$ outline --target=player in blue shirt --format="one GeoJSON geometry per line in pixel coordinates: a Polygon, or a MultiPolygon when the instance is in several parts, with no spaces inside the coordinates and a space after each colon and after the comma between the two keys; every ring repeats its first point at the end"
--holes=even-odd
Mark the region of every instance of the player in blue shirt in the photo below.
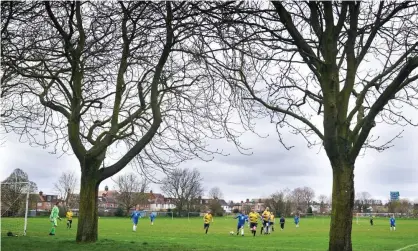
{"type": "Polygon", "coordinates": [[[241,229],[241,235],[244,236],[244,228],[245,222],[248,222],[248,216],[244,214],[240,213],[233,219],[238,219],[237,228],[237,234],[238,236],[241,229]]]}
{"type": "Polygon", "coordinates": [[[131,215],[131,217],[133,224],[133,231],[136,231],[138,222],[139,220],[140,217],[141,219],[141,214],[139,210],[139,205],[137,205],[135,209],[131,215]]]}
{"type": "Polygon", "coordinates": [[[299,228],[299,222],[300,220],[298,215],[295,215],[294,218],[294,222],[297,228],[298,226],[299,228]]]}
{"type": "Polygon", "coordinates": [[[151,226],[152,224],[153,226],[154,221],[156,217],[156,213],[154,212],[153,211],[150,215],[151,226]]]}
{"type": "Polygon", "coordinates": [[[392,215],[390,219],[390,231],[394,230],[395,231],[396,230],[395,223],[395,219],[393,215],[392,215]]]}

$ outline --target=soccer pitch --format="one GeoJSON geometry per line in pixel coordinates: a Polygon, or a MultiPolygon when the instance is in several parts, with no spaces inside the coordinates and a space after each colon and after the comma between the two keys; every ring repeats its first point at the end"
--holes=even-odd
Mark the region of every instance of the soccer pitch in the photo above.
{"type": "MultiPolygon", "coordinates": [[[[258,234],[254,238],[246,226],[244,237],[229,234],[230,230],[236,232],[236,219],[215,217],[210,227],[208,235],[204,234],[202,218],[194,218],[189,220],[182,218],[157,218],[153,226],[150,225],[149,219],[140,219],[137,232],[133,232],[130,218],[109,218],[101,217],[99,221],[99,242],[92,244],[84,245],[76,244],[75,239],[77,219],[73,221],[73,229],[66,229],[65,218],[59,223],[56,236],[48,236],[50,225],[48,218],[29,218],[28,223],[27,237],[7,237],[4,232],[7,225],[12,224],[12,219],[2,218],[2,234],[1,243],[2,251],[11,250],[45,251],[60,250],[69,250],[73,251],[90,250],[104,251],[141,250],[149,251],[154,250],[164,250],[168,251],[181,250],[208,250],[215,251],[249,250],[253,251],[278,250],[284,251],[305,250],[327,250],[330,219],[320,217],[307,219],[301,218],[300,227],[296,229],[291,218],[286,219],[285,231],[280,231],[279,225],[271,235],[263,236],[258,234]]],[[[359,225],[356,224],[354,219],[352,239],[354,251],[394,251],[418,243],[418,220],[402,219],[396,219],[396,232],[389,232],[389,218],[375,218],[375,224],[372,228],[366,218],[360,220],[359,225]]],[[[401,251],[413,251],[418,250],[418,245],[406,248],[401,251]]]]}

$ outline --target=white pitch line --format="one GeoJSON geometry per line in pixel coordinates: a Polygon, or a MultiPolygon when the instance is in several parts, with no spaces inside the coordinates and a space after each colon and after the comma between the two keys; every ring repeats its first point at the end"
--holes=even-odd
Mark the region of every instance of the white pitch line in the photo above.
{"type": "Polygon", "coordinates": [[[409,245],[405,247],[395,250],[396,251],[400,251],[405,250],[411,247],[416,246],[418,245],[418,243],[410,245],[409,245]]]}

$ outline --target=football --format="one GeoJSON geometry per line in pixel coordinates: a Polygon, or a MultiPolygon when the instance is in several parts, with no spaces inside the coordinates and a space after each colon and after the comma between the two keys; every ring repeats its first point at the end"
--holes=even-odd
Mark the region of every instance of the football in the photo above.
{"type": "Polygon", "coordinates": [[[232,235],[235,233],[232,231],[231,230],[229,234],[232,235]]]}

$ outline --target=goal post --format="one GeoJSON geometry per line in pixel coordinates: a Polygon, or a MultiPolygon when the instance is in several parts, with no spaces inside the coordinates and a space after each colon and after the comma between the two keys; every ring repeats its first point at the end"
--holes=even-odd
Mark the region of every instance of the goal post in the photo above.
{"type": "Polygon", "coordinates": [[[164,214],[164,216],[171,215],[171,219],[173,220],[174,219],[174,215],[172,211],[168,212],[159,212],[156,214],[162,214],[160,215],[164,214]]]}
{"type": "Polygon", "coordinates": [[[195,217],[200,217],[200,213],[198,212],[188,212],[188,220],[190,223],[190,216],[195,217]]]}
{"type": "Polygon", "coordinates": [[[300,216],[300,218],[307,218],[316,219],[316,214],[312,213],[301,213],[300,216]]]}
{"type": "Polygon", "coordinates": [[[30,186],[30,182],[1,182],[1,213],[2,223],[1,221],[2,229],[2,235],[13,233],[11,234],[15,235],[21,235],[25,236],[27,232],[27,222],[29,206],[29,197],[31,189],[30,186]],[[23,226],[19,226],[19,219],[20,221],[23,215],[23,226]]]}
{"type": "Polygon", "coordinates": [[[396,213],[356,213],[356,224],[359,225],[361,220],[367,220],[369,222],[370,217],[377,218],[382,217],[389,217],[399,215],[396,213]]]}

